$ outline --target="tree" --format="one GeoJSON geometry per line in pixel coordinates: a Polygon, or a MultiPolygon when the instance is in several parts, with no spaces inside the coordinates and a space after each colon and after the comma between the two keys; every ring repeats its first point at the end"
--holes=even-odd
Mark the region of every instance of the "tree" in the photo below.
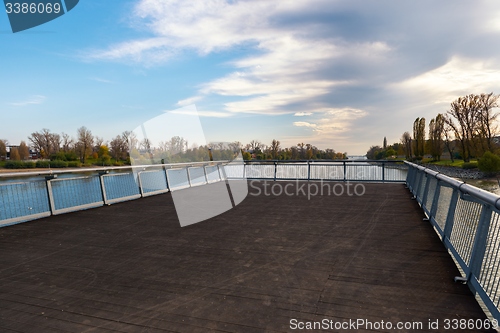
{"type": "Polygon", "coordinates": [[[62,133],[62,150],[65,152],[69,152],[71,149],[74,142],[73,138],[71,138],[68,134],[64,133],[62,133]]]}
{"type": "Polygon", "coordinates": [[[55,154],[59,151],[61,143],[61,139],[59,134],[51,133],[49,129],[44,129],[40,132],[35,132],[31,134],[28,138],[35,150],[39,151],[43,158],[47,158],[53,154],[55,154]]]}
{"type": "Polygon", "coordinates": [[[387,141],[386,137],[384,137],[383,144],[383,149],[386,150],[387,148],[387,141]]]}
{"type": "Polygon", "coordinates": [[[273,139],[270,146],[270,151],[272,158],[276,160],[278,157],[278,156],[280,149],[280,141],[273,139]]]}
{"type": "Polygon", "coordinates": [[[465,162],[469,162],[472,154],[477,152],[477,145],[474,139],[477,137],[477,130],[480,119],[479,113],[481,108],[480,97],[472,94],[467,96],[461,97],[451,103],[451,107],[447,114],[445,121],[452,130],[456,139],[460,142],[462,156],[465,162]]]}
{"type": "Polygon", "coordinates": [[[408,160],[412,159],[413,155],[412,152],[412,140],[411,136],[409,132],[404,132],[400,140],[403,147],[403,149],[406,159],[408,160]]]}
{"type": "Polygon", "coordinates": [[[446,148],[450,156],[451,161],[453,164],[454,160],[455,140],[451,138],[452,129],[447,122],[445,117],[443,117],[444,121],[444,126],[443,130],[444,138],[444,145],[446,148]]]}
{"type": "Polygon", "coordinates": [[[415,148],[414,152],[417,157],[421,157],[424,155],[425,151],[425,118],[416,118],[413,125],[413,134],[414,138],[415,148]]]}
{"type": "Polygon", "coordinates": [[[19,152],[19,156],[21,160],[25,160],[29,158],[30,156],[29,148],[28,147],[25,142],[26,141],[21,141],[18,151],[19,152]]]}
{"type": "Polygon", "coordinates": [[[84,125],[77,130],[78,136],[77,146],[76,149],[79,154],[81,162],[85,163],[87,158],[92,152],[93,141],[94,141],[91,131],[89,130],[88,130],[84,125]]]}
{"type": "Polygon", "coordinates": [[[443,142],[444,122],[444,118],[442,114],[438,114],[435,119],[433,117],[429,123],[429,134],[430,152],[434,160],[440,160],[441,155],[443,150],[443,142]]]}
{"type": "Polygon", "coordinates": [[[17,148],[11,148],[10,151],[10,160],[16,160],[16,161],[21,159],[20,156],[19,152],[17,148]]]}
{"type": "Polygon", "coordinates": [[[123,160],[127,158],[128,143],[125,137],[123,136],[117,135],[110,143],[110,148],[111,156],[116,160],[123,160]]]}
{"type": "Polygon", "coordinates": [[[0,159],[5,159],[7,154],[6,145],[7,145],[6,140],[0,140],[0,159]]]}
{"type": "Polygon", "coordinates": [[[483,144],[486,143],[486,147],[483,147],[483,150],[493,151],[493,138],[498,130],[497,125],[496,127],[495,122],[499,114],[497,113],[493,113],[491,109],[498,107],[498,103],[497,102],[500,96],[500,95],[494,95],[493,93],[485,94],[484,93],[479,96],[480,103],[479,120],[479,129],[483,144]]]}

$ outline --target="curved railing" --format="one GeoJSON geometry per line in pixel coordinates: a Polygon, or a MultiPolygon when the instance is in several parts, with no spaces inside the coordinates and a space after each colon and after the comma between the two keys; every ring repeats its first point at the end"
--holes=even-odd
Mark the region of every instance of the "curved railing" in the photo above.
{"type": "Polygon", "coordinates": [[[402,182],[406,180],[407,165],[397,161],[344,160],[320,161],[275,161],[271,160],[261,161],[247,161],[243,164],[240,160],[237,164],[226,161],[115,167],[106,167],[66,170],[65,169],[30,172],[0,173],[0,226],[3,226],[82,209],[92,208],[170,191],[223,180],[227,178],[239,179],[306,180],[402,182]]]}
{"type": "Polygon", "coordinates": [[[225,161],[213,162],[185,163],[172,164],[93,168],[66,170],[53,170],[33,172],[0,173],[0,226],[4,226],[48,216],[84,209],[101,206],[184,188],[225,180],[225,168],[232,166],[225,161]]]}
{"type": "Polygon", "coordinates": [[[500,314],[499,310],[500,298],[500,196],[483,190],[416,164],[405,162],[408,166],[407,185],[441,238],[445,246],[450,252],[463,272],[464,276],[456,277],[455,280],[467,283],[471,290],[479,295],[495,319],[500,320],[500,314]]]}

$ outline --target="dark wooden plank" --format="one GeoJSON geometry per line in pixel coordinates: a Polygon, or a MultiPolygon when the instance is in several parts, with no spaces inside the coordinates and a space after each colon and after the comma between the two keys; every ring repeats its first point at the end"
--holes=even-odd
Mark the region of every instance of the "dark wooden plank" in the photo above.
{"type": "Polygon", "coordinates": [[[485,315],[466,286],[452,282],[458,271],[430,224],[422,221],[422,211],[402,184],[363,184],[366,191],[363,196],[306,196],[295,190],[301,187],[307,191],[308,183],[280,182],[281,187],[290,184],[293,196],[263,195],[264,183],[253,182],[249,196],[237,207],[215,218],[184,228],[180,228],[170,193],[104,207],[51,217],[0,229],[0,319],[0,331],[32,332],[33,327],[71,332],[143,332],[257,332],[290,332],[290,319],[307,321],[365,319],[376,321],[419,321],[427,324],[430,319],[486,319],[485,315]],[[261,195],[255,196],[256,187],[262,190],[261,195]]]}

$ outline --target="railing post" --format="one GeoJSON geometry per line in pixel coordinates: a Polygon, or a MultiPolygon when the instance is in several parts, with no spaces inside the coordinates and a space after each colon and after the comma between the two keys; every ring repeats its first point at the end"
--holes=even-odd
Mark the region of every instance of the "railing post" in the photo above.
{"type": "Polygon", "coordinates": [[[453,189],[452,197],[451,198],[447,216],[442,240],[446,247],[448,248],[448,244],[446,243],[450,241],[450,239],[453,227],[455,212],[458,200],[459,190],[457,189],[453,189]]]}
{"type": "Polygon", "coordinates": [[[210,183],[208,181],[208,177],[206,169],[206,166],[203,166],[204,173],[206,182],[206,184],[210,183]]]}
{"type": "Polygon", "coordinates": [[[439,199],[440,194],[440,190],[441,186],[440,185],[441,181],[437,179],[436,180],[436,187],[432,203],[432,206],[430,211],[430,215],[429,219],[435,218],[437,211],[437,207],[439,199]]]}
{"type": "Polygon", "coordinates": [[[274,181],[276,181],[277,175],[277,163],[278,162],[274,161],[274,181]]]}
{"type": "Polygon", "coordinates": [[[105,186],[104,181],[104,175],[109,174],[109,170],[105,170],[107,171],[99,172],[99,176],[101,191],[103,201],[104,205],[108,205],[108,203],[105,186]]]}
{"type": "Polygon", "coordinates": [[[310,168],[311,168],[310,162],[308,159],[307,164],[308,169],[307,174],[307,180],[310,181],[310,170],[311,172],[310,168]]]}
{"type": "Polygon", "coordinates": [[[141,171],[137,172],[137,175],[138,185],[141,197],[144,197],[142,182],[141,177],[141,172],[139,172],[141,171]]]}
{"type": "Polygon", "coordinates": [[[55,205],[53,195],[51,180],[57,178],[57,175],[51,175],[45,177],[46,183],[47,195],[50,211],[51,215],[54,215],[55,210],[55,205]]]}
{"type": "Polygon", "coordinates": [[[187,176],[189,187],[192,187],[190,174],[189,171],[189,166],[186,166],[186,170],[187,176]]]}
{"type": "Polygon", "coordinates": [[[166,184],[168,192],[169,191],[171,191],[170,187],[170,183],[168,175],[168,169],[163,165],[162,167],[164,171],[165,175],[166,184]]]}
{"type": "MultiPolygon", "coordinates": [[[[472,250],[471,255],[470,263],[469,265],[470,273],[467,277],[468,282],[473,276],[479,279],[479,277],[486,249],[491,218],[492,213],[491,206],[483,203],[483,206],[477,228],[472,250]]],[[[470,283],[469,286],[475,293],[475,291],[470,283]]]]}
{"type": "Polygon", "coordinates": [[[343,180],[346,181],[347,168],[346,163],[347,162],[343,161],[343,180]]]}
{"type": "Polygon", "coordinates": [[[424,172],[423,177],[426,177],[426,182],[423,193],[421,205],[425,213],[425,209],[426,207],[429,212],[429,210],[425,205],[425,204],[427,200],[430,183],[429,178],[431,177],[429,174],[425,173],[424,172]]]}
{"type": "Polygon", "coordinates": [[[385,163],[386,162],[382,161],[382,182],[385,182],[385,163]]]}

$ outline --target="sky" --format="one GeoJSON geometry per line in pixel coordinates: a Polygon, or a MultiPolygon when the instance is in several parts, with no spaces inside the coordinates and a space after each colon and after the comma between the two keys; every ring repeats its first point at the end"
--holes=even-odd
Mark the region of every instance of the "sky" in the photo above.
{"type": "Polygon", "coordinates": [[[381,145],[385,136],[389,143],[398,142],[403,132],[410,131],[416,117],[434,118],[438,113],[445,113],[456,98],[473,93],[500,93],[500,2],[496,0],[483,1],[319,0],[246,1],[228,0],[179,1],[175,0],[81,0],[74,9],[53,21],[22,32],[12,33],[6,12],[0,14],[0,137],[15,145],[44,128],[76,137],[77,128],[84,126],[107,141],[127,130],[131,130],[167,111],[197,109],[206,141],[247,142],[258,140],[268,145],[276,138],[285,148],[301,142],[354,155],[362,155],[373,145],[381,145]]]}

